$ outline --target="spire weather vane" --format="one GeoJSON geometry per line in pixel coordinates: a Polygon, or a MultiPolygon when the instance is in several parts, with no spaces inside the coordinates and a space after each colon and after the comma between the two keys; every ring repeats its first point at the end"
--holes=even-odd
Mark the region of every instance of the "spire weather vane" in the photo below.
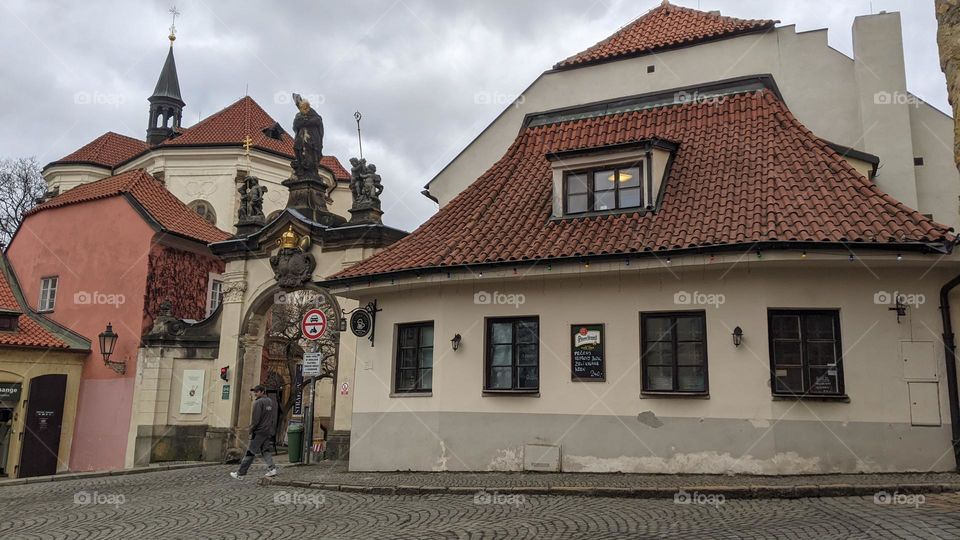
{"type": "Polygon", "coordinates": [[[170,33],[169,36],[171,43],[176,39],[176,33],[175,20],[180,14],[175,5],[167,11],[172,14],[172,21],[171,25],[169,29],[170,33]]]}

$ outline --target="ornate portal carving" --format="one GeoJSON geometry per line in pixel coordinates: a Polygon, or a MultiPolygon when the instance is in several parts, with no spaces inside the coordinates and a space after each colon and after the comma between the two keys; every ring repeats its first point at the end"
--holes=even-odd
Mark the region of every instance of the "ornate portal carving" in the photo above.
{"type": "Polygon", "coordinates": [[[312,242],[309,236],[298,236],[290,225],[277,241],[280,250],[269,259],[279,287],[286,289],[293,289],[298,288],[308,282],[312,277],[313,272],[316,266],[316,262],[313,256],[309,251],[312,242]]]}

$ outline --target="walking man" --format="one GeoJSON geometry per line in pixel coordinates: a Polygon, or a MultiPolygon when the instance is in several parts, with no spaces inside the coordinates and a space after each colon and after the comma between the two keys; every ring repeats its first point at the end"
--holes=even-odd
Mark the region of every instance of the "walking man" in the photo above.
{"type": "Polygon", "coordinates": [[[256,455],[260,454],[268,467],[268,471],[265,476],[270,477],[276,476],[277,470],[272,458],[274,435],[275,437],[278,415],[278,408],[272,399],[266,395],[266,388],[262,385],[258,385],[251,389],[254,394],[255,400],[253,408],[250,432],[251,439],[246,453],[240,463],[238,471],[229,473],[231,477],[238,480],[243,480],[256,455]]]}

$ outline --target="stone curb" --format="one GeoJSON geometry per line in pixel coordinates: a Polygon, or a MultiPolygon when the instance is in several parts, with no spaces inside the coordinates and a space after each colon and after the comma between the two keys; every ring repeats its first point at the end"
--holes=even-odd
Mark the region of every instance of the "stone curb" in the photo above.
{"type": "Polygon", "coordinates": [[[782,486],[758,485],[726,486],[693,485],[673,487],[560,486],[514,486],[494,487],[472,486],[351,485],[287,480],[275,478],[264,478],[259,481],[260,486],[283,486],[310,489],[381,495],[424,495],[428,494],[473,495],[481,491],[490,493],[528,496],[545,495],[650,499],[674,498],[681,490],[691,495],[718,496],[733,499],[782,499],[872,496],[880,492],[907,494],[924,494],[948,492],[960,492],[960,483],[894,484],[861,485],[841,484],[782,486]]]}
{"type": "Polygon", "coordinates": [[[163,471],[167,471],[192,468],[220,465],[222,464],[218,462],[199,462],[195,463],[184,463],[178,464],[141,467],[129,469],[105,471],[95,471],[68,473],[35,477],[6,480],[0,480],[0,487],[47,482],[53,482],[129,475],[163,471]]]}

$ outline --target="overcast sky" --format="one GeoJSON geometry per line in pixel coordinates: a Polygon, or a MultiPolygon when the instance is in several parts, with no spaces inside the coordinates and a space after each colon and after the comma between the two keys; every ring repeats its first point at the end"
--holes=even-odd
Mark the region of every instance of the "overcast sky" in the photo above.
{"type": "MultiPolygon", "coordinates": [[[[189,126],[248,93],[289,131],[295,110],[288,97],[294,91],[308,95],[325,122],[325,151],[345,162],[358,151],[353,111],[363,111],[364,156],[376,163],[385,183],[385,223],[412,231],[436,210],[436,205],[419,194],[423,186],[495,117],[509,100],[556,62],[599,41],[661,2],[657,0],[384,0],[252,2],[248,1],[179,0],[175,52],[185,108],[184,125],[189,126]],[[493,95],[492,104],[477,104],[476,94],[493,95]]],[[[150,96],[166,54],[171,1],[83,1],[1,0],[3,43],[0,53],[0,157],[36,156],[42,164],[60,158],[108,130],[144,138],[150,96]],[[90,104],[76,104],[78,92],[92,97],[90,104]]],[[[939,68],[933,0],[675,0],[674,4],[721,12],[735,17],[780,19],[782,25],[796,24],[799,31],[828,28],[830,45],[850,56],[853,17],[883,10],[902,12],[908,90],[947,112],[945,80],[939,68]]]]}

